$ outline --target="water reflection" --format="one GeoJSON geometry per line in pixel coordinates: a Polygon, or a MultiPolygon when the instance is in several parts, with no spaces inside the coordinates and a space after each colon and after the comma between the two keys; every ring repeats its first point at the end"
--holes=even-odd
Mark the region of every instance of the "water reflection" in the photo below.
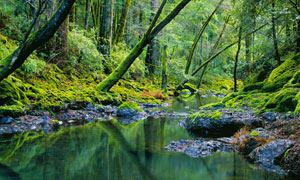
{"type": "MultiPolygon", "coordinates": [[[[178,120],[168,119],[164,118],[158,119],[150,119],[126,125],[118,123],[116,119],[112,121],[100,122],[92,123],[82,126],[63,129],[54,134],[48,135],[38,134],[30,135],[26,133],[7,140],[2,140],[0,148],[0,179],[31,179],[29,180],[53,179],[57,180],[64,179],[80,180],[85,179],[129,180],[128,179],[163,180],[176,179],[174,180],[195,179],[213,179],[280,179],[281,177],[275,174],[259,170],[255,170],[239,156],[233,153],[229,154],[222,154],[218,153],[210,157],[193,159],[181,153],[165,152],[164,148],[171,140],[188,139],[190,138],[187,132],[182,128],[176,125],[178,120]]],[[[188,111],[199,105],[197,101],[185,104],[176,100],[174,105],[168,109],[184,112],[188,111]],[[184,107],[190,106],[188,110],[184,107]]]]}

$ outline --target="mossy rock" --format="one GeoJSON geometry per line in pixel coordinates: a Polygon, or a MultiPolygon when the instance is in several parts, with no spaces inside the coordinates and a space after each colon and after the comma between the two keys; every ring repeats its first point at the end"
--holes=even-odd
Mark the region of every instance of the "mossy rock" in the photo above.
{"type": "Polygon", "coordinates": [[[246,85],[243,87],[243,91],[246,92],[256,90],[261,90],[264,85],[264,83],[263,82],[259,82],[257,83],[246,85]]]}
{"type": "Polygon", "coordinates": [[[135,110],[139,112],[140,112],[144,111],[139,107],[137,103],[132,101],[127,101],[129,102],[125,102],[118,107],[118,109],[131,109],[135,110]]]}
{"type": "Polygon", "coordinates": [[[0,106],[0,114],[7,116],[16,117],[18,117],[26,114],[26,112],[27,108],[17,105],[12,105],[8,106],[0,106]]]}
{"type": "Polygon", "coordinates": [[[300,53],[299,53],[294,56],[286,60],[278,67],[273,70],[270,75],[268,79],[268,82],[283,84],[287,83],[293,76],[295,72],[297,72],[300,68],[300,53]]]}
{"type": "Polygon", "coordinates": [[[271,97],[267,103],[265,105],[264,110],[269,109],[273,109],[277,111],[284,112],[290,111],[294,111],[297,105],[297,99],[295,98],[297,94],[299,91],[299,89],[291,88],[287,88],[289,89],[283,89],[271,96],[271,97]]]}
{"type": "Polygon", "coordinates": [[[262,91],[267,92],[274,92],[278,90],[284,86],[284,84],[282,83],[275,83],[271,82],[267,82],[263,85],[262,90],[262,91]]]}
{"type": "Polygon", "coordinates": [[[194,113],[189,116],[188,120],[192,122],[198,119],[208,117],[211,119],[212,119],[216,120],[221,118],[222,116],[222,112],[218,111],[202,111],[194,113]]]}
{"type": "Polygon", "coordinates": [[[259,72],[250,74],[248,78],[247,78],[245,82],[248,84],[252,84],[260,82],[262,82],[266,79],[268,75],[267,71],[261,71],[259,72]]]}

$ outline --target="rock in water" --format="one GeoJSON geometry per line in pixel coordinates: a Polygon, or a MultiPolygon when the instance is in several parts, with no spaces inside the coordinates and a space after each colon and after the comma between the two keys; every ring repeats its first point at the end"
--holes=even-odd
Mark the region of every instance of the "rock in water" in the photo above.
{"type": "Polygon", "coordinates": [[[261,168],[271,171],[279,173],[284,173],[284,172],[279,166],[275,165],[275,163],[276,159],[282,157],[282,154],[285,153],[288,148],[290,148],[293,143],[293,142],[289,140],[279,139],[274,140],[276,141],[272,141],[267,144],[267,145],[256,148],[253,152],[249,154],[249,158],[255,162],[253,163],[259,163],[261,168]]]}
{"type": "Polygon", "coordinates": [[[12,117],[6,116],[2,118],[1,123],[4,124],[8,124],[12,123],[13,119],[12,117]]]}

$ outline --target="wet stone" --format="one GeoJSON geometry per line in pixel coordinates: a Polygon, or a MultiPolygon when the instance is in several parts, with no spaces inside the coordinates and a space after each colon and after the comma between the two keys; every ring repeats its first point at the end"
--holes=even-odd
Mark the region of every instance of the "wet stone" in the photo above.
{"type": "Polygon", "coordinates": [[[8,124],[12,123],[13,119],[12,117],[6,116],[2,118],[1,123],[4,124],[8,124]]]}

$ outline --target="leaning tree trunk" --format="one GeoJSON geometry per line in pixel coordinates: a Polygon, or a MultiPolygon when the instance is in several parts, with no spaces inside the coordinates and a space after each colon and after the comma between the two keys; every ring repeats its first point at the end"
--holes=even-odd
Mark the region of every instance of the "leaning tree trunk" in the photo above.
{"type": "Polygon", "coordinates": [[[152,22],[146,33],[130,53],[120,64],[108,77],[97,86],[97,90],[100,91],[109,91],[111,87],[116,84],[119,80],[127,71],[136,58],[142,53],[143,49],[165,26],[175,18],[178,14],[191,0],[183,0],[156,26],[155,25],[161,13],[163,8],[166,3],[166,0],[164,0],[161,5],[152,22]]]}
{"type": "MultiPolygon", "coordinates": [[[[157,39],[155,37],[148,45],[146,58],[145,59],[146,68],[148,71],[147,75],[153,75],[155,71],[156,63],[157,65],[156,60],[160,59],[159,58],[159,43],[157,39]]],[[[151,10],[154,12],[156,12],[158,8],[159,4],[158,0],[152,0],[150,1],[151,5],[151,10]]],[[[155,15],[156,14],[152,13],[152,17],[151,17],[152,19],[155,15]]],[[[150,20],[151,22],[151,19],[150,20]]]]}
{"type": "MultiPolygon", "coordinates": [[[[221,50],[219,51],[209,58],[204,62],[196,69],[192,72],[191,76],[195,76],[199,71],[209,63],[215,59],[217,57],[228,49],[232,47],[234,45],[240,41],[238,40],[234,42],[233,42],[230,44],[229,44],[221,50]]],[[[270,23],[267,23],[263,25],[253,31],[249,33],[240,39],[243,39],[254,33],[258,31],[270,23]]],[[[181,90],[184,85],[184,84],[188,82],[188,80],[183,80],[185,81],[182,81],[176,89],[177,90],[181,90]]],[[[278,15],[277,19],[279,17],[278,15]]]]}
{"type": "Polygon", "coordinates": [[[18,56],[14,60],[12,63],[12,59],[18,50],[15,51],[4,59],[0,60],[0,81],[1,81],[13,72],[22,65],[27,58],[32,52],[45,43],[52,37],[59,27],[67,17],[70,10],[76,0],[64,0],[60,5],[57,11],[56,12],[48,22],[47,24],[46,24],[36,32],[30,36],[29,37],[25,42],[23,47],[20,50],[18,56]]]}
{"type": "MultiPolygon", "coordinates": [[[[227,16],[227,17],[223,25],[222,31],[221,32],[218,37],[218,38],[211,51],[209,54],[209,56],[213,55],[213,54],[217,48],[222,37],[226,29],[228,23],[230,19],[231,15],[227,16]]],[[[204,75],[208,67],[209,63],[204,67],[204,69],[202,71],[199,82],[197,86],[197,88],[198,90],[201,86],[203,81],[204,75]]]]}
{"type": "Polygon", "coordinates": [[[241,37],[242,29],[240,26],[239,30],[239,34],[238,47],[235,59],[234,70],[234,76],[233,74],[234,78],[234,92],[237,92],[237,69],[239,56],[241,45],[241,37]]]}
{"type": "Polygon", "coordinates": [[[201,38],[203,33],[211,20],[214,15],[220,7],[224,0],[221,0],[217,5],[215,9],[203,25],[197,35],[190,50],[187,60],[185,71],[185,74],[188,74],[189,72],[189,71],[194,54],[198,43],[201,38]]]}

